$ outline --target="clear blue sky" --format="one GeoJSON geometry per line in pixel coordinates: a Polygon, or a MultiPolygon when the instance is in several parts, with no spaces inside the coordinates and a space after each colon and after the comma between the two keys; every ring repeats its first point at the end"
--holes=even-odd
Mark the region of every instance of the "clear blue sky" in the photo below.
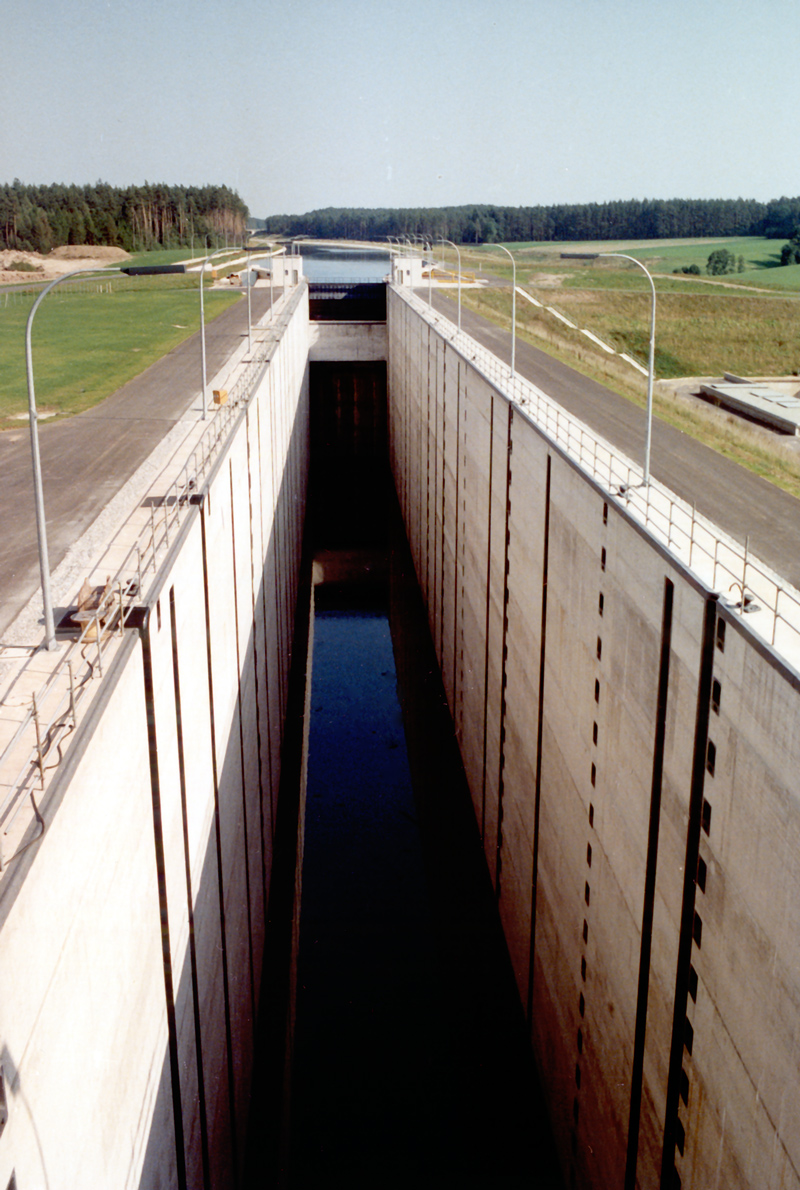
{"type": "Polygon", "coordinates": [[[0,0],[0,181],[142,183],[226,183],[238,191],[254,215],[297,213],[322,206],[434,206],[475,202],[526,205],[652,197],[775,197],[800,194],[800,163],[796,132],[800,115],[800,5],[797,0],[351,0],[286,0],[282,4],[232,0],[0,0]]]}

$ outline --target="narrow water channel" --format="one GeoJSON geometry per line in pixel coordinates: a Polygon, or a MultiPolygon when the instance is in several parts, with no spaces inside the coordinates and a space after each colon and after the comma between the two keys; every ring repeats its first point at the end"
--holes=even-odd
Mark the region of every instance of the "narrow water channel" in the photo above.
{"type": "Polygon", "coordinates": [[[388,566],[389,584],[318,586],[315,616],[291,1102],[290,1188],[321,1187],[561,1187],[546,1116],[538,1090],[524,1022],[422,608],[404,541],[395,540],[388,566]]]}
{"type": "Polygon", "coordinates": [[[387,616],[378,612],[318,611],[315,620],[292,1100],[294,1185],[319,1186],[334,1176],[348,1179],[389,1174],[391,1184],[411,1185],[420,1171],[440,1172],[443,1135],[451,1130],[447,1036],[437,1027],[447,1006],[435,963],[435,950],[387,616]]]}
{"type": "Polygon", "coordinates": [[[298,1190],[345,1187],[349,1190],[471,1190],[562,1190],[555,1152],[489,874],[388,467],[384,371],[372,365],[317,365],[311,371],[311,475],[306,534],[315,610],[308,634],[310,687],[299,673],[296,697],[290,691],[289,740],[283,761],[254,1095],[251,1113],[247,1186],[298,1190]],[[303,731],[307,737],[306,784],[299,759],[303,731]]]}

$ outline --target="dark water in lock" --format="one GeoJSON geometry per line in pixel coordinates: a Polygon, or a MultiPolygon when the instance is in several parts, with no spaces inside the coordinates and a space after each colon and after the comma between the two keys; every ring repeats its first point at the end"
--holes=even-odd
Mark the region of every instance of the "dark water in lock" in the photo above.
{"type": "Polygon", "coordinates": [[[495,902],[412,568],[404,544],[391,553],[388,607],[346,610],[347,590],[336,589],[333,607],[325,607],[325,588],[316,588],[324,607],[315,616],[307,790],[291,1108],[290,1187],[316,1187],[526,1187],[540,1190],[561,1189],[555,1156],[495,902]]]}
{"type": "Polygon", "coordinates": [[[252,1113],[247,1186],[311,1190],[346,1187],[350,1190],[472,1190],[562,1190],[553,1145],[493,890],[388,467],[385,365],[311,364],[311,468],[306,532],[316,569],[307,778],[302,836],[300,880],[294,867],[295,828],[284,837],[281,817],[299,785],[299,769],[284,758],[273,876],[256,1094],[252,1113]],[[281,956],[291,949],[290,977],[281,985],[281,956]]]}
{"type": "Polygon", "coordinates": [[[429,908],[387,616],[378,612],[321,612],[315,617],[309,768],[306,809],[292,1115],[297,1124],[292,1157],[301,1185],[319,1185],[333,1177],[375,1179],[374,1185],[407,1185],[442,1168],[442,1139],[452,1130],[448,1038],[438,1025],[446,1009],[445,993],[435,965],[435,941],[429,908]]]}

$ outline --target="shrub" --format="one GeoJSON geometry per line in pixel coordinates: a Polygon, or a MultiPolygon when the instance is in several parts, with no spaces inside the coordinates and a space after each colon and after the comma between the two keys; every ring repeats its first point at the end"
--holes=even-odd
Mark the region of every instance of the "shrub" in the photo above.
{"type": "Polygon", "coordinates": [[[723,248],[714,251],[709,255],[706,268],[707,274],[716,276],[726,274],[735,271],[736,261],[734,254],[723,248]]]}

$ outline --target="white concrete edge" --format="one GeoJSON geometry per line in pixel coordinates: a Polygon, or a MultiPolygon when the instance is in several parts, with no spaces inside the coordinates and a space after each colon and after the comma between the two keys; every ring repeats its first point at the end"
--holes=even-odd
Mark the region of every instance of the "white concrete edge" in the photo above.
{"type": "Polygon", "coordinates": [[[548,312],[572,329],[579,329],[576,324],[571,321],[552,307],[546,307],[548,312]]]}
{"type": "Polygon", "coordinates": [[[620,353],[620,358],[623,359],[639,371],[642,375],[647,376],[648,374],[648,370],[631,357],[625,353],[620,353]]]}
{"type": "Polygon", "coordinates": [[[617,354],[615,349],[605,343],[590,331],[585,329],[581,329],[580,333],[590,339],[608,353],[613,355],[617,354]]]}
{"type": "Polygon", "coordinates": [[[540,308],[544,308],[542,303],[537,300],[520,287],[516,287],[516,292],[536,307],[540,308]]]}
{"type": "MultiPolygon", "coordinates": [[[[517,293],[538,308],[545,309],[554,316],[572,329],[579,329],[581,333],[609,354],[616,355],[616,350],[604,342],[590,331],[586,329],[580,328],[552,307],[546,307],[520,287],[515,287],[517,293]]],[[[647,371],[626,355],[621,355],[625,360],[647,375],[647,371]]]]}

